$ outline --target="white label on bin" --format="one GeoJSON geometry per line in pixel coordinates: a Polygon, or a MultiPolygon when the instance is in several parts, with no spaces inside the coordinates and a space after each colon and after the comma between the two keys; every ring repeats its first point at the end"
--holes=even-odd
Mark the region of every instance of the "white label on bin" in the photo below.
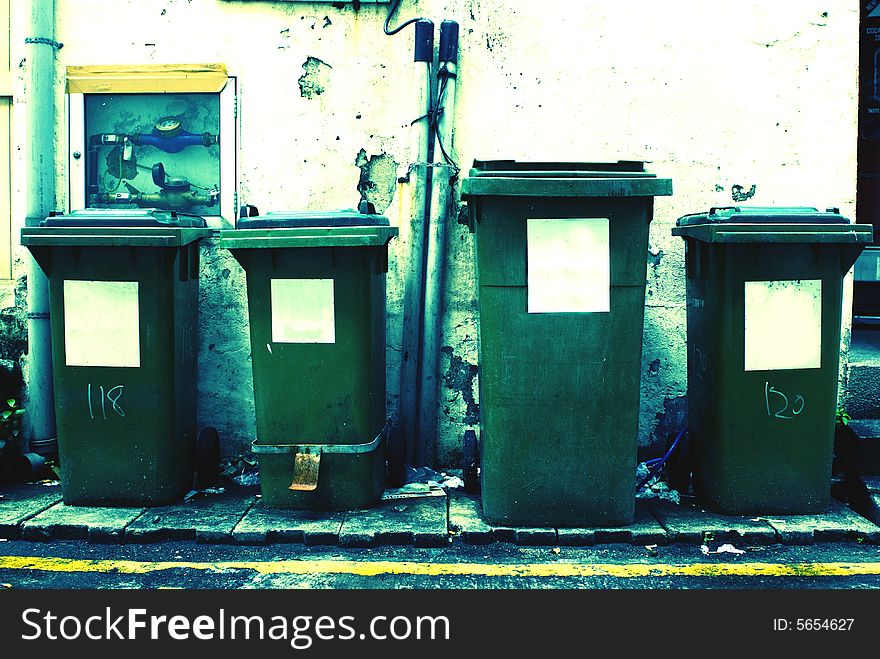
{"type": "Polygon", "coordinates": [[[745,330],[744,335],[745,371],[819,368],[821,364],[821,335],[822,323],[821,312],[822,280],[782,280],[778,281],[745,281],[745,330]]]}
{"type": "Polygon", "coordinates": [[[139,314],[138,282],[128,281],[97,281],[63,280],[64,331],[66,366],[140,367],[139,314]]]}
{"type": "Polygon", "coordinates": [[[272,341],[278,343],[335,343],[334,279],[271,279],[272,341]]]}
{"type": "Polygon", "coordinates": [[[527,232],[528,309],[528,313],[574,312],[610,312],[610,247],[608,218],[562,218],[558,219],[527,219],[527,232]]]}

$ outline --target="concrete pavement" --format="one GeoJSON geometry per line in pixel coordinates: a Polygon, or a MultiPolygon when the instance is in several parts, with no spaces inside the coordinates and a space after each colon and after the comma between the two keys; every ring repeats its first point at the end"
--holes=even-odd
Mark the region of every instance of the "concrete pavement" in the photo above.
{"type": "Polygon", "coordinates": [[[263,505],[256,488],[228,487],[220,494],[199,494],[189,500],[168,506],[149,508],[82,507],[64,505],[58,484],[23,484],[0,488],[0,538],[45,541],[77,539],[106,544],[137,544],[188,540],[201,544],[254,545],[271,544],[335,545],[346,549],[381,546],[442,547],[452,544],[508,543],[521,546],[574,547],[617,544],[632,545],[708,544],[791,545],[849,541],[880,545],[880,527],[835,500],[826,514],[760,518],[722,516],[702,509],[685,496],[680,506],[660,499],[637,500],[635,523],[621,528],[511,528],[491,526],[482,519],[479,499],[451,489],[448,495],[384,500],[374,509],[348,512],[309,512],[271,509],[263,505]]]}

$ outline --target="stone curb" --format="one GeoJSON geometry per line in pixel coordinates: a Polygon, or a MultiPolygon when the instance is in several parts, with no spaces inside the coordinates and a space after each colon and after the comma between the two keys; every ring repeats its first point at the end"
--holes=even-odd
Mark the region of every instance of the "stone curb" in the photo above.
{"type": "Polygon", "coordinates": [[[4,494],[4,501],[11,501],[6,518],[0,516],[0,538],[42,542],[57,540],[84,540],[90,543],[141,544],[175,541],[238,545],[294,544],[358,548],[395,545],[437,549],[452,544],[478,545],[504,543],[527,547],[582,547],[619,544],[639,545],[692,544],[729,542],[742,545],[801,545],[822,542],[863,542],[880,544],[880,527],[836,501],[827,514],[763,518],[729,517],[704,511],[687,499],[680,506],[660,500],[637,501],[635,523],[621,528],[516,528],[491,526],[482,519],[480,499],[455,492],[446,497],[429,497],[380,502],[376,508],[360,511],[325,513],[268,509],[256,496],[227,496],[159,508],[133,509],[64,506],[57,494],[31,488],[20,492],[18,497],[4,494]]]}

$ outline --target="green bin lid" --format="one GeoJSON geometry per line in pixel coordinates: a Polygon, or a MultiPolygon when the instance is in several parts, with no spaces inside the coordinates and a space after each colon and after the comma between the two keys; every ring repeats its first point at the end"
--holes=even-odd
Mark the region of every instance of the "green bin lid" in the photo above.
{"type": "Polygon", "coordinates": [[[68,228],[87,227],[137,228],[148,227],[183,228],[203,228],[207,226],[205,219],[198,216],[179,213],[172,211],[156,209],[86,209],[73,211],[66,215],[53,214],[41,222],[39,226],[48,227],[64,227],[68,228]]]}
{"type": "Polygon", "coordinates": [[[672,230],[673,235],[710,243],[817,243],[862,244],[871,242],[872,230],[871,225],[853,223],[836,209],[819,210],[813,207],[721,207],[711,208],[708,212],[686,215],[678,219],[677,224],[672,230]]]}
{"type": "Polygon", "coordinates": [[[655,173],[646,170],[644,161],[621,160],[616,162],[518,162],[514,160],[475,160],[467,178],[462,181],[462,196],[600,197],[663,196],[672,194],[671,180],[658,178],[655,173]]]}
{"type": "Polygon", "coordinates": [[[580,177],[637,176],[654,176],[654,174],[647,172],[643,161],[634,161],[622,160],[615,162],[518,162],[514,160],[475,160],[469,175],[474,176],[505,177],[518,176],[541,177],[580,177]]]}
{"type": "Polygon", "coordinates": [[[388,218],[376,212],[372,204],[363,199],[358,209],[307,211],[282,211],[239,218],[235,229],[221,231],[221,246],[227,249],[335,247],[370,247],[386,245],[398,232],[397,227],[391,227],[388,218]]]}
{"type": "Polygon", "coordinates": [[[748,207],[735,206],[731,207],[713,207],[706,213],[689,214],[677,219],[677,226],[688,226],[719,223],[762,223],[785,224],[791,223],[800,224],[850,224],[849,220],[840,214],[840,210],[835,208],[821,211],[813,207],[748,207]]]}
{"type": "Polygon", "coordinates": [[[325,211],[286,211],[272,212],[254,217],[240,218],[237,223],[237,229],[265,229],[317,227],[389,226],[389,221],[387,217],[373,213],[365,213],[354,210],[345,210],[325,211]]]}

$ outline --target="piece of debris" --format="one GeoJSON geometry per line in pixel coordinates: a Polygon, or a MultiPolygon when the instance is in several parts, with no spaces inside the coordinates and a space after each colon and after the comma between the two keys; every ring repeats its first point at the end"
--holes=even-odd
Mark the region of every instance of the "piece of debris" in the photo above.
{"type": "Polygon", "coordinates": [[[440,482],[441,487],[448,489],[456,489],[463,488],[464,484],[463,480],[457,476],[449,476],[444,474],[444,480],[440,482]]]}
{"type": "Polygon", "coordinates": [[[399,488],[388,488],[380,499],[384,500],[391,500],[441,496],[445,496],[446,492],[438,483],[431,481],[427,483],[409,483],[399,488]]]}
{"type": "Polygon", "coordinates": [[[745,551],[737,548],[730,544],[722,544],[715,550],[710,550],[707,545],[703,544],[700,548],[703,555],[707,555],[727,553],[736,554],[745,554],[745,551]]]}
{"type": "Polygon", "coordinates": [[[658,552],[657,549],[658,545],[656,544],[652,544],[650,545],[646,545],[645,548],[649,556],[654,557],[658,556],[658,552]]]}
{"type": "Polygon", "coordinates": [[[189,491],[184,497],[184,501],[187,502],[191,500],[200,494],[207,495],[217,495],[225,493],[225,488],[221,487],[211,487],[203,489],[199,490],[195,489],[189,491]]]}
{"type": "Polygon", "coordinates": [[[557,556],[560,555],[561,552],[560,547],[554,547],[549,551],[552,553],[557,556]]]}
{"type": "Polygon", "coordinates": [[[458,475],[444,472],[439,472],[427,467],[419,467],[417,468],[407,467],[406,484],[431,484],[439,486],[445,489],[456,489],[464,487],[464,482],[458,475]]]}
{"type": "Polygon", "coordinates": [[[254,486],[259,484],[259,477],[258,464],[256,460],[242,454],[221,463],[221,470],[219,475],[230,479],[237,484],[244,487],[254,486]]]}
{"type": "Polygon", "coordinates": [[[259,484],[259,473],[255,471],[250,471],[248,472],[244,472],[230,478],[238,485],[245,487],[255,486],[259,484]]]}
{"type": "MultiPolygon", "coordinates": [[[[681,501],[679,492],[669,487],[665,481],[660,480],[660,475],[658,474],[636,493],[636,499],[660,499],[669,501],[679,506],[681,501]]],[[[637,484],[646,478],[650,472],[649,464],[644,462],[638,465],[636,473],[636,480],[637,484]]]]}
{"type": "Polygon", "coordinates": [[[11,589],[13,588],[12,584],[8,583],[2,583],[0,586],[1,587],[4,589],[11,589]]]}

